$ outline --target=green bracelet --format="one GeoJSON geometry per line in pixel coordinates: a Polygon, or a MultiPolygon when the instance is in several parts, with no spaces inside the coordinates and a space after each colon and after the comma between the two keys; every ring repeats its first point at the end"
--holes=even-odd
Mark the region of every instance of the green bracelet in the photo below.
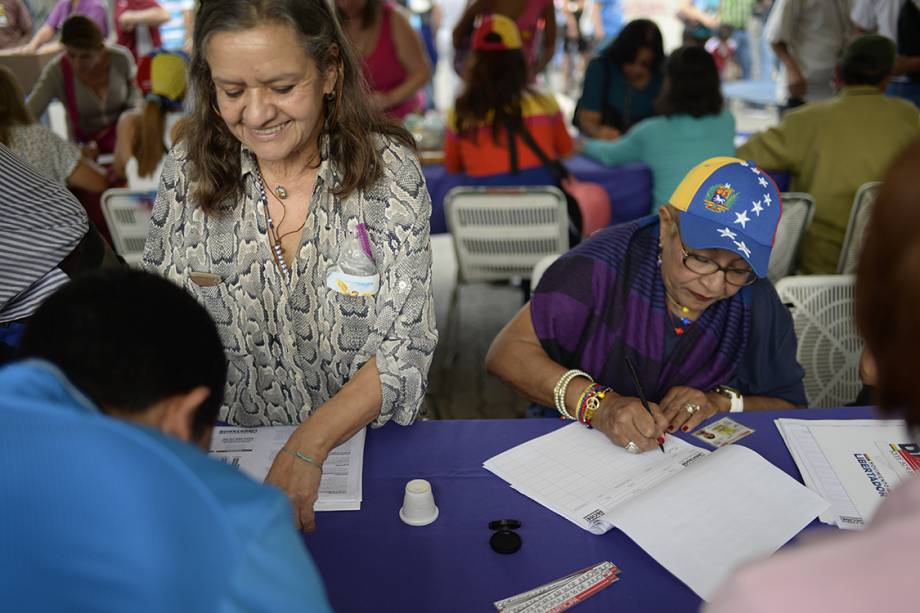
{"type": "Polygon", "coordinates": [[[283,451],[293,456],[318,468],[322,471],[323,464],[314,458],[310,456],[306,455],[299,451],[294,451],[285,447],[281,447],[281,451],[283,451]]]}

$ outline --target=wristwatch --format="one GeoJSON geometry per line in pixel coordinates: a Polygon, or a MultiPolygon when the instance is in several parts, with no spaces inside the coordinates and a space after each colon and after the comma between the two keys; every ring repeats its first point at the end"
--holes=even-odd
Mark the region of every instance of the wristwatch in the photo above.
{"type": "Polygon", "coordinates": [[[743,411],[743,396],[739,391],[731,387],[724,385],[718,385],[713,390],[714,392],[727,397],[730,401],[730,408],[729,412],[734,413],[743,411]]]}

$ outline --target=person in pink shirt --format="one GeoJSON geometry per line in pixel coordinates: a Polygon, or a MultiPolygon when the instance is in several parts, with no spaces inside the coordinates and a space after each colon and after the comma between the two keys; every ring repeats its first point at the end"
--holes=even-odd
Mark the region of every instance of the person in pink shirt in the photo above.
{"type": "Polygon", "coordinates": [[[103,39],[109,38],[109,24],[108,9],[104,0],[60,0],[52,10],[44,24],[35,34],[30,42],[21,48],[22,53],[35,53],[44,44],[50,41],[61,28],[65,20],[72,15],[83,15],[93,20],[100,29],[103,39]]]}
{"type": "MultiPolygon", "coordinates": [[[[920,477],[915,476],[902,483],[887,496],[863,532],[804,538],[802,544],[781,552],[768,559],[739,569],[718,591],[704,613],[747,613],[832,611],[838,613],[917,610],[920,597],[916,584],[916,553],[920,548],[920,477]]],[[[917,348],[920,344],[920,323],[915,306],[920,303],[920,199],[916,187],[916,178],[920,163],[920,141],[916,141],[892,165],[884,181],[869,224],[859,266],[855,294],[857,324],[877,367],[877,401],[883,410],[902,409],[914,440],[920,439],[920,388],[916,384],[917,348]]]]}
{"type": "Polygon", "coordinates": [[[372,101],[375,106],[393,117],[400,119],[413,112],[421,111],[424,106],[423,88],[432,77],[432,68],[420,36],[412,27],[402,9],[385,0],[335,0],[338,13],[355,51],[362,61],[364,73],[373,93],[372,101]]]}

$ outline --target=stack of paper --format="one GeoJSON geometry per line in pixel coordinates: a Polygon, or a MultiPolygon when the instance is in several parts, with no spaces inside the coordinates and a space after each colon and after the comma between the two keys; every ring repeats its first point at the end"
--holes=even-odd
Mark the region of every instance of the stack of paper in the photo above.
{"type": "Polygon", "coordinates": [[[604,561],[523,593],[494,602],[493,604],[498,611],[505,613],[554,613],[566,610],[585,600],[618,580],[620,571],[618,567],[609,561],[604,561]]]}
{"type": "MultiPolygon", "coordinates": [[[[277,454],[297,427],[281,426],[254,428],[231,427],[216,427],[212,439],[211,454],[234,466],[258,481],[264,480],[277,454]]],[[[363,456],[366,430],[362,429],[347,441],[332,450],[324,463],[318,498],[314,506],[315,511],[359,510],[362,502],[362,488],[363,456]]]]}
{"type": "Polygon", "coordinates": [[[865,525],[889,490],[920,468],[920,447],[910,440],[903,420],[817,420],[777,419],[775,422],[807,486],[831,503],[829,510],[820,516],[821,521],[845,529],[859,529],[865,525]]]}
{"type": "Polygon", "coordinates": [[[748,560],[773,553],[828,507],[828,503],[749,449],[734,444],[711,453],[668,435],[664,455],[656,450],[633,456],[610,442],[602,433],[573,423],[487,460],[484,466],[520,492],[589,531],[600,534],[616,526],[705,600],[736,566],[748,560]]]}

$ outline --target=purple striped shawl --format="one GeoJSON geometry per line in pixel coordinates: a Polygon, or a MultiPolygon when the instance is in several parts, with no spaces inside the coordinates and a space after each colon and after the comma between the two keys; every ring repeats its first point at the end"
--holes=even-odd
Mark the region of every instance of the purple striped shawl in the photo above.
{"type": "Polygon", "coordinates": [[[584,370],[598,382],[611,387],[619,394],[633,396],[638,393],[625,365],[625,357],[629,355],[636,365],[641,384],[649,401],[659,402],[671,387],[683,385],[706,391],[729,381],[737,369],[748,343],[751,318],[749,288],[744,288],[732,297],[713,304],[679,337],[670,356],[664,357],[666,326],[670,325],[666,309],[664,289],[658,264],[659,225],[657,216],[650,216],[639,220],[605,229],[560,258],[544,275],[531,300],[531,314],[535,330],[543,348],[553,360],[566,367],[584,370]]]}

